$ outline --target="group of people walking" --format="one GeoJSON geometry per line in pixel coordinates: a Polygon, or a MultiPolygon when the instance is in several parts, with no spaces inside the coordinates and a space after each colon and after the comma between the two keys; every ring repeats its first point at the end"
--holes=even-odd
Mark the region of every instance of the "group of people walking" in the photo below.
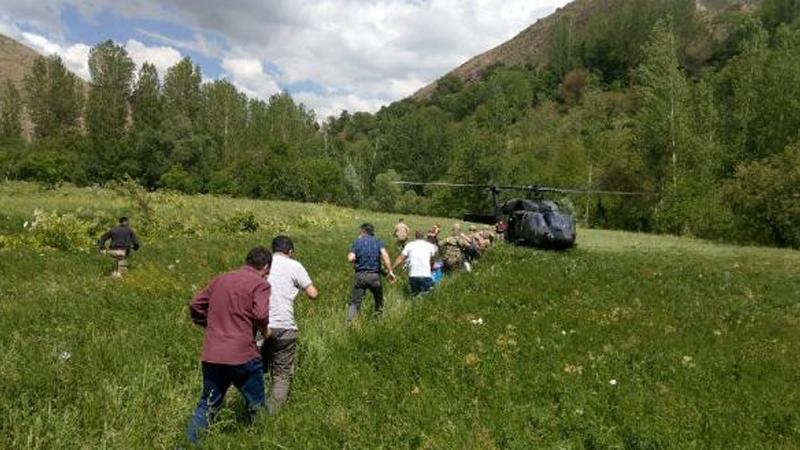
{"type": "MultiPolygon", "coordinates": [[[[294,302],[301,292],[311,300],[318,298],[319,292],[304,266],[295,259],[295,244],[288,236],[280,235],[272,240],[270,249],[260,246],[251,249],[246,256],[245,265],[236,270],[214,277],[192,300],[189,307],[191,320],[205,330],[200,357],[202,369],[202,393],[186,432],[187,441],[197,443],[222,404],[228,390],[233,385],[245,399],[250,418],[265,409],[270,414],[276,413],[288,398],[298,339],[298,330],[294,315],[294,302]],[[270,379],[269,395],[266,391],[265,375],[270,379]]],[[[355,274],[346,315],[348,325],[356,319],[367,291],[374,297],[374,314],[381,315],[384,305],[382,276],[392,285],[398,281],[395,270],[407,270],[411,297],[417,297],[430,291],[445,271],[470,270],[470,263],[489,248],[498,236],[493,230],[471,227],[468,233],[462,232],[459,225],[454,225],[452,236],[440,238],[441,228],[437,225],[427,231],[417,230],[412,241],[410,229],[401,218],[393,230],[399,254],[392,263],[389,251],[381,240],[377,238],[373,224],[365,223],[360,226],[358,235],[347,253],[347,259],[353,266],[355,274]]],[[[119,225],[101,237],[97,244],[114,259],[113,276],[118,277],[127,269],[127,258],[130,252],[139,248],[139,241],[127,218],[121,218],[119,225]],[[110,248],[106,250],[105,243],[110,240],[110,248]]]]}

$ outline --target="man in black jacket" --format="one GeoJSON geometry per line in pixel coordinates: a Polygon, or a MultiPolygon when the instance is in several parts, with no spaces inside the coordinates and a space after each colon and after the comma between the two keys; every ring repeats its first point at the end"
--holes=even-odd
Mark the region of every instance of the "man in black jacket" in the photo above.
{"type": "Polygon", "coordinates": [[[99,239],[98,244],[99,249],[103,251],[114,259],[112,277],[120,278],[127,269],[128,264],[127,258],[131,250],[139,250],[139,241],[134,231],[130,226],[128,217],[121,217],[118,225],[107,232],[99,239]],[[111,241],[110,247],[107,251],[104,244],[110,239],[111,241]]]}

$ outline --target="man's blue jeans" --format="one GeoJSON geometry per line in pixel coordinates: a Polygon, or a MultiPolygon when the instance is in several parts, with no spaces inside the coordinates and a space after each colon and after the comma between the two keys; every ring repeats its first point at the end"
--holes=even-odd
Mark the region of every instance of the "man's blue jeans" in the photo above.
{"type": "Polygon", "coordinates": [[[208,428],[209,423],[222,405],[227,390],[232,385],[239,391],[246,401],[249,415],[251,419],[260,410],[265,407],[265,392],[262,361],[259,357],[244,364],[236,365],[215,364],[202,362],[203,384],[203,392],[195,412],[190,421],[187,431],[187,439],[194,444],[199,441],[201,433],[208,428]]]}
{"type": "Polygon", "coordinates": [[[432,278],[424,277],[409,277],[409,282],[412,298],[428,292],[433,288],[434,284],[432,278]]]}

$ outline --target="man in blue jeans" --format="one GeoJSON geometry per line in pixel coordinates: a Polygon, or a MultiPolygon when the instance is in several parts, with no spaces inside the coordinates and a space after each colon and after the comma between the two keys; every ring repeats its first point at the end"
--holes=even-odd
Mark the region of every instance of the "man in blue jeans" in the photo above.
{"type": "Polygon", "coordinates": [[[269,311],[270,286],[264,278],[269,274],[272,258],[271,252],[262,247],[256,247],[248,253],[245,267],[216,277],[192,301],[190,307],[191,318],[198,325],[204,328],[204,337],[201,355],[203,379],[202,395],[187,430],[187,439],[193,443],[197,443],[213,416],[221,407],[228,388],[233,384],[244,398],[251,418],[265,406],[265,393],[262,360],[254,338],[256,329],[268,336],[267,328],[269,311]]]}
{"type": "Polygon", "coordinates": [[[416,240],[407,244],[397,258],[394,264],[393,269],[401,266],[407,264],[409,272],[409,284],[412,297],[417,297],[430,291],[434,285],[432,277],[432,269],[438,248],[434,245],[426,240],[424,231],[416,231],[416,240]]]}

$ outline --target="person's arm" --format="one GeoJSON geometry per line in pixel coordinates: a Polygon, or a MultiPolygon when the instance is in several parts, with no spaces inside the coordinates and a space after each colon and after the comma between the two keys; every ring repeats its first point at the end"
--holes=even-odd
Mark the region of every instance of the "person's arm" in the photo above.
{"type": "Polygon", "coordinates": [[[384,265],[389,271],[387,278],[390,282],[390,283],[394,283],[396,281],[396,277],[392,269],[391,259],[388,253],[385,248],[381,248],[381,255],[382,261],[384,265]]]}
{"type": "Polygon", "coordinates": [[[305,268],[299,265],[299,270],[294,281],[297,287],[305,292],[305,295],[311,300],[317,299],[319,295],[318,291],[305,268]]]}
{"type": "Polygon", "coordinates": [[[98,241],[98,248],[102,251],[105,247],[105,242],[111,238],[111,232],[110,230],[103,234],[98,241]]]}
{"type": "Polygon", "coordinates": [[[405,254],[401,254],[396,258],[395,262],[393,266],[391,266],[391,270],[392,270],[400,266],[405,262],[406,258],[405,254]]]}
{"type": "Polygon", "coordinates": [[[270,333],[268,329],[269,317],[269,304],[271,292],[271,288],[267,282],[258,284],[254,292],[254,308],[253,310],[256,328],[261,331],[261,332],[264,337],[268,337],[270,333]]]}
{"type": "Polygon", "coordinates": [[[355,241],[351,246],[349,251],[347,255],[347,259],[349,263],[354,263],[356,262],[355,243],[355,241]]]}
{"type": "Polygon", "coordinates": [[[208,311],[209,307],[209,301],[212,288],[210,283],[207,287],[196,295],[191,302],[190,307],[190,316],[193,322],[198,325],[205,328],[207,324],[208,311]]]}
{"type": "Polygon", "coordinates": [[[138,250],[140,246],[139,239],[138,241],[138,237],[136,234],[132,229],[131,232],[131,236],[132,246],[133,250],[138,250]]]}
{"type": "Polygon", "coordinates": [[[312,300],[316,300],[317,299],[319,295],[319,291],[318,290],[313,283],[304,289],[305,294],[308,298],[312,300]]]}

